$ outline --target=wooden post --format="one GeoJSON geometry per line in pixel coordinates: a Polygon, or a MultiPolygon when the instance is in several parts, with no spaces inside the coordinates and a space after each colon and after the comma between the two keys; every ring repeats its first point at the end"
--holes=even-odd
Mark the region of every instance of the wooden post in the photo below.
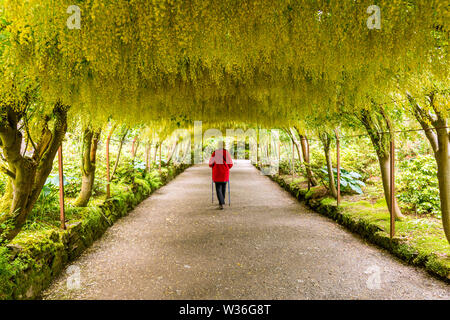
{"type": "Polygon", "coordinates": [[[148,143],[147,149],[146,152],[146,169],[149,170],[150,166],[150,161],[149,159],[151,151],[151,143],[148,143]]]}
{"type": "Polygon", "coordinates": [[[270,166],[272,161],[271,155],[272,147],[272,142],[273,142],[271,137],[270,136],[268,143],[267,151],[267,155],[269,160],[270,166]]]}
{"type": "Polygon", "coordinates": [[[278,141],[277,144],[278,159],[278,166],[280,163],[281,156],[280,147],[280,141],[278,141]]]}
{"type": "Polygon", "coordinates": [[[135,146],[138,136],[135,136],[134,140],[133,138],[131,153],[134,158],[136,152],[135,147],[135,146]]]}
{"type": "MultiPolygon", "coordinates": [[[[309,144],[307,139],[306,137],[302,137],[302,139],[304,139],[306,147],[306,152],[308,160],[308,162],[305,161],[307,167],[308,165],[309,167],[310,161],[309,148],[309,144]]],[[[308,191],[310,190],[311,186],[311,180],[309,176],[307,177],[308,183],[308,191]]],[[[309,168],[307,168],[308,170],[309,170],[309,168]]]]}
{"type": "Polygon", "coordinates": [[[106,145],[106,177],[107,181],[106,190],[106,197],[107,199],[110,198],[110,166],[109,151],[110,141],[114,128],[113,126],[107,138],[106,145]]]}
{"type": "Polygon", "coordinates": [[[258,130],[256,140],[256,150],[257,148],[256,152],[257,150],[256,161],[257,167],[259,167],[259,128],[256,130],[258,130]]]}
{"type": "Polygon", "coordinates": [[[391,195],[390,204],[390,236],[391,240],[394,237],[395,233],[395,219],[394,215],[395,193],[395,171],[394,173],[395,165],[395,148],[394,135],[393,131],[391,131],[390,152],[390,191],[391,195]]]}
{"type": "Polygon", "coordinates": [[[159,173],[161,173],[161,169],[162,153],[162,143],[160,143],[159,148],[159,173]]]}
{"type": "Polygon", "coordinates": [[[158,143],[155,143],[155,147],[153,157],[153,161],[155,164],[156,165],[157,158],[157,154],[158,148],[159,147],[158,143]]]}
{"type": "Polygon", "coordinates": [[[341,198],[340,191],[340,175],[341,171],[340,166],[340,145],[339,134],[337,129],[335,129],[336,141],[337,162],[337,206],[339,206],[341,198]]]}
{"type": "Polygon", "coordinates": [[[294,165],[295,157],[294,142],[292,139],[292,157],[291,172],[292,176],[291,178],[291,182],[295,181],[294,180],[294,171],[295,167],[294,165]]]}
{"type": "Polygon", "coordinates": [[[62,142],[60,146],[58,149],[58,154],[59,174],[59,197],[60,211],[60,215],[61,229],[66,230],[65,219],[64,196],[64,186],[63,165],[62,144],[62,142]]]}

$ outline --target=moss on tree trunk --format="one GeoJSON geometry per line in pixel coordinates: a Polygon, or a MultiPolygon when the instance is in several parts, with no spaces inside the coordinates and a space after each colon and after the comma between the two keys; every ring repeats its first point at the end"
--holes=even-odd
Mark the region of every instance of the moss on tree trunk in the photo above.
{"type": "Polygon", "coordinates": [[[92,195],[93,188],[95,179],[96,161],[96,155],[98,143],[100,137],[101,131],[99,130],[93,130],[89,127],[84,130],[83,136],[82,159],[81,169],[82,173],[82,181],[81,190],[79,195],[74,204],[75,206],[82,207],[86,207],[92,195]]]}
{"type": "Polygon", "coordinates": [[[307,175],[307,177],[309,181],[312,186],[316,186],[318,183],[317,181],[313,175],[310,165],[309,146],[308,140],[306,136],[300,134],[300,130],[296,127],[294,127],[296,130],[300,138],[301,147],[307,175]]]}
{"type": "MultiPolygon", "coordinates": [[[[389,120],[382,109],[378,107],[374,107],[371,111],[363,110],[359,113],[358,117],[365,128],[375,149],[379,163],[385,199],[390,211],[391,208],[390,172],[390,136],[392,133],[389,120]]],[[[404,218],[404,216],[401,212],[396,198],[394,198],[393,207],[393,215],[396,220],[400,220],[404,218]]]]}
{"type": "MultiPolygon", "coordinates": [[[[9,177],[9,182],[6,194],[2,199],[2,206],[5,211],[0,217],[0,225],[4,226],[0,229],[0,233],[3,238],[11,241],[20,231],[39,196],[48,176],[52,169],[53,161],[67,129],[67,107],[58,102],[53,107],[52,114],[44,117],[44,125],[36,143],[32,143],[34,150],[32,156],[21,155],[21,148],[23,137],[18,123],[26,116],[26,112],[12,106],[6,106],[0,107],[0,144],[8,167],[2,167],[9,177]]],[[[28,140],[32,141],[29,135],[28,140]]]]}
{"type": "Polygon", "coordinates": [[[439,186],[443,227],[447,239],[450,244],[450,145],[450,136],[446,116],[435,104],[435,92],[428,95],[429,106],[421,106],[414,98],[407,94],[411,107],[411,111],[424,130],[427,138],[433,150],[437,165],[437,175],[439,186]]]}

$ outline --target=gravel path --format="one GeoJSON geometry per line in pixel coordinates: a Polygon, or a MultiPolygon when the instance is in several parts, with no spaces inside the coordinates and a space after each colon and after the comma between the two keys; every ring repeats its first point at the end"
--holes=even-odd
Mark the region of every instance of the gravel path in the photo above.
{"type": "Polygon", "coordinates": [[[421,269],[405,265],[385,251],[371,245],[332,221],[309,210],[268,178],[263,176],[247,162],[240,161],[233,167],[231,176],[232,206],[220,211],[211,202],[210,170],[205,164],[192,167],[140,204],[130,215],[119,220],[73,264],[70,272],[64,272],[44,294],[44,299],[450,299],[450,286],[430,276],[421,269]],[[68,277],[74,279],[73,270],[79,269],[81,288],[67,290],[68,277]]]}

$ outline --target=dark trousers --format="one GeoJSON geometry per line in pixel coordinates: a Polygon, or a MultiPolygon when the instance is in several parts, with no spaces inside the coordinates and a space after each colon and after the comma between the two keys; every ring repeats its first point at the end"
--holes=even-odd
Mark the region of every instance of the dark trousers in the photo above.
{"type": "Polygon", "coordinates": [[[217,197],[220,205],[221,204],[225,204],[225,199],[227,182],[215,182],[217,197]]]}

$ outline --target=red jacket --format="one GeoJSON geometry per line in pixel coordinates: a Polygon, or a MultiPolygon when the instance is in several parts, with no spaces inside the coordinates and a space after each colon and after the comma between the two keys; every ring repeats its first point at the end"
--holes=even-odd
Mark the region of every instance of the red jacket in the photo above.
{"type": "Polygon", "coordinates": [[[209,161],[209,165],[212,169],[212,178],[214,182],[227,182],[229,179],[229,170],[233,165],[230,153],[225,149],[219,149],[214,151],[209,161]]]}

